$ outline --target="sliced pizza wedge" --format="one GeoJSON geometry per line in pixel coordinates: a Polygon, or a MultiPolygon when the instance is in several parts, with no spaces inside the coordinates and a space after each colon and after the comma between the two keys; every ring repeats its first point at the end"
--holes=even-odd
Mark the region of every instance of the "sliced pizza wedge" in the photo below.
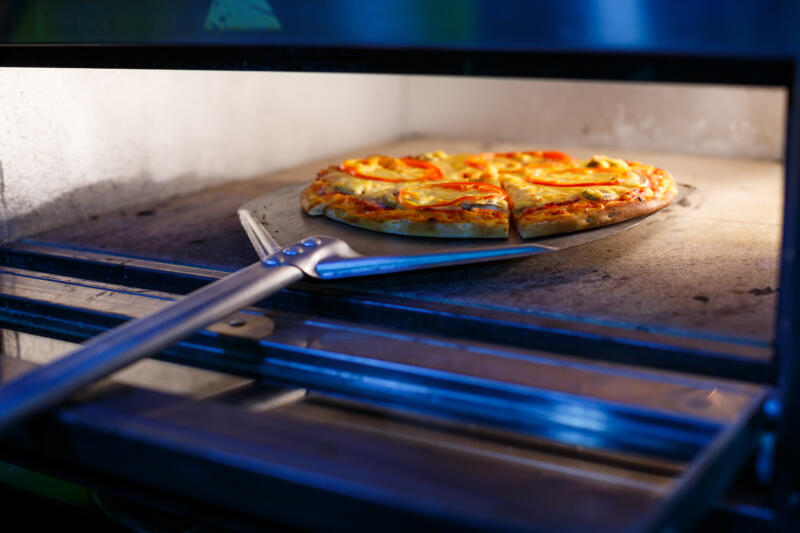
{"type": "Polygon", "coordinates": [[[502,174],[501,183],[508,195],[512,217],[519,233],[524,238],[529,238],[593,228],[618,222],[653,212],[667,205],[676,195],[676,186],[670,175],[663,170],[636,162],[600,156],[595,156],[585,161],[566,160],[562,163],[549,165],[538,162],[502,174]]]}
{"type": "Polygon", "coordinates": [[[320,215],[370,230],[414,236],[463,238],[507,238],[509,226],[509,211],[505,192],[490,174],[465,164],[469,156],[450,156],[442,152],[435,152],[424,156],[399,158],[377,155],[362,159],[345,160],[341,165],[321,170],[314,182],[301,194],[301,204],[309,215],[320,215]]]}

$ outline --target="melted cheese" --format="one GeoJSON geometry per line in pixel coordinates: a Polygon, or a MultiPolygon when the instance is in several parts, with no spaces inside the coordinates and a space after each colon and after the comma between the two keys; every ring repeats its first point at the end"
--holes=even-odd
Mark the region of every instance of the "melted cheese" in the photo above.
{"type": "Polygon", "coordinates": [[[344,161],[343,165],[352,169],[356,169],[360,174],[393,180],[403,180],[414,181],[424,179],[428,169],[407,165],[403,161],[396,158],[385,156],[371,156],[365,159],[352,159],[344,161]]]}
{"type": "Polygon", "coordinates": [[[479,190],[461,190],[449,188],[442,188],[427,185],[419,187],[409,187],[405,189],[403,195],[405,200],[416,206],[422,207],[429,206],[447,208],[459,208],[463,205],[494,205],[505,207],[507,204],[504,197],[501,197],[491,191],[479,190]],[[464,201],[460,203],[456,201],[464,197],[464,201]]]}
{"type": "Polygon", "coordinates": [[[539,207],[549,204],[558,204],[581,200],[596,201],[610,201],[617,200],[634,190],[639,189],[648,185],[647,179],[631,169],[625,161],[601,156],[596,156],[581,164],[558,168],[530,168],[524,173],[514,173],[503,177],[503,187],[507,190],[516,214],[530,207],[539,207]],[[551,185],[532,183],[524,178],[536,181],[547,181],[558,185],[551,185]],[[617,183],[610,186],[604,183],[617,183]]]}
{"type": "Polygon", "coordinates": [[[345,173],[340,173],[332,183],[334,189],[342,194],[369,197],[380,196],[384,194],[399,189],[396,183],[359,178],[345,173]]]}
{"type": "Polygon", "coordinates": [[[503,180],[503,185],[507,192],[516,212],[532,206],[539,206],[551,203],[561,203],[579,199],[583,191],[583,187],[570,188],[552,187],[536,185],[531,184],[516,176],[506,176],[503,180]]]}
{"type": "Polygon", "coordinates": [[[462,191],[449,189],[437,188],[412,188],[407,189],[408,200],[419,206],[432,205],[449,202],[468,195],[472,196],[473,194],[462,191]]]}
{"type": "MultiPolygon", "coordinates": [[[[599,155],[582,162],[553,160],[520,153],[510,157],[500,155],[488,159],[486,167],[478,168],[468,163],[475,160],[475,154],[449,155],[438,150],[418,157],[433,164],[442,171],[442,182],[467,181],[478,181],[500,186],[506,190],[517,214],[526,208],[582,200],[602,202],[617,200],[634,190],[648,186],[647,178],[623,160],[599,155]],[[525,178],[555,183],[559,186],[532,183],[525,178]],[[603,185],[608,182],[616,182],[616,185],[603,185]]],[[[415,169],[410,173],[407,167],[395,170],[375,163],[368,166],[369,173],[393,179],[401,176],[411,181],[390,182],[357,177],[343,172],[334,174],[331,185],[337,192],[378,201],[387,207],[397,207],[397,193],[406,187],[405,200],[419,206],[442,204],[467,196],[476,198],[461,203],[471,205],[489,205],[507,208],[507,201],[484,191],[431,187],[435,182],[413,179],[421,174],[415,169]]],[[[461,208],[457,203],[440,208],[461,208]]],[[[647,188],[645,198],[654,194],[647,188]]]]}
{"type": "Polygon", "coordinates": [[[534,185],[518,180],[512,182],[513,178],[507,178],[503,183],[513,203],[515,212],[534,206],[539,207],[548,204],[559,204],[579,200],[602,201],[617,200],[633,188],[622,186],[584,187],[554,187],[539,185],[534,185]]]}
{"type": "Polygon", "coordinates": [[[577,186],[588,183],[596,183],[617,182],[619,185],[607,185],[611,187],[623,186],[627,188],[640,187],[646,185],[648,181],[629,169],[613,168],[587,168],[579,167],[575,170],[565,169],[555,171],[543,168],[532,169],[526,176],[532,179],[550,182],[560,185],[568,185],[574,182],[577,186]]]}
{"type": "Polygon", "coordinates": [[[445,181],[478,181],[500,186],[496,173],[492,173],[490,169],[482,169],[468,164],[469,158],[474,157],[474,154],[463,154],[449,155],[442,151],[438,151],[424,154],[419,157],[436,165],[442,172],[445,181]]]}

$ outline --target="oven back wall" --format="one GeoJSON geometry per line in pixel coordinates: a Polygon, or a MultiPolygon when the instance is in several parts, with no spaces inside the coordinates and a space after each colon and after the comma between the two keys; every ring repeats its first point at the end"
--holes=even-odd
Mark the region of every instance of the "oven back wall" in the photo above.
{"type": "Polygon", "coordinates": [[[408,79],[405,96],[407,111],[405,115],[407,133],[491,141],[526,142],[543,149],[555,149],[577,146],[615,149],[623,151],[639,150],[688,154],[779,160],[783,158],[787,94],[784,88],[687,85],[683,84],[541,80],[438,77],[415,76],[408,79]]]}
{"type": "Polygon", "coordinates": [[[222,182],[261,175],[333,154],[419,134],[485,141],[505,141],[551,148],[585,146],[614,150],[638,150],[779,159],[783,148],[785,93],[779,89],[437,77],[346,75],[341,74],[1,68],[0,81],[0,241],[18,238],[117,208],[205,188],[222,182]]]}

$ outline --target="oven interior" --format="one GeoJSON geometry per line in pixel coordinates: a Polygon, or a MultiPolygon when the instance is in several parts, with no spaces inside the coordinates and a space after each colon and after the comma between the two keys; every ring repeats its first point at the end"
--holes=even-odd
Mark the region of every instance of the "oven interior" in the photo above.
{"type": "MultiPolygon", "coordinates": [[[[439,149],[454,153],[552,147],[584,158],[599,153],[649,162],[672,172],[684,196],[645,222],[614,237],[558,253],[496,263],[348,280],[301,282],[82,392],[66,405],[14,428],[2,438],[3,460],[212,523],[253,527],[258,519],[302,528],[327,529],[333,524],[400,529],[418,525],[517,530],[653,531],[694,526],[713,508],[716,519],[773,523],[791,464],[780,458],[780,448],[792,441],[783,418],[791,407],[793,306],[784,292],[796,290],[786,269],[797,219],[791,126],[797,113],[783,68],[763,85],[723,67],[713,80],[689,57],[687,70],[654,77],[656,81],[585,81],[413,75],[5,68],[8,78],[24,88],[10,117],[27,135],[10,135],[4,169],[4,243],[0,251],[1,380],[6,381],[131,318],[140,317],[257,259],[236,217],[236,207],[265,191],[310,180],[323,165],[373,152],[399,156],[439,149]]],[[[571,55],[567,67],[544,66],[543,77],[591,77],[592,68],[571,55]]],[[[657,58],[635,59],[644,65],[662,65],[657,58]]]]}

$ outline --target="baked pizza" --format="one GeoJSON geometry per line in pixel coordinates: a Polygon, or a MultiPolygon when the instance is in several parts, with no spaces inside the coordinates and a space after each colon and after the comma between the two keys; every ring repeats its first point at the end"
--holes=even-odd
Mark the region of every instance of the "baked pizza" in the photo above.
{"type": "Polygon", "coordinates": [[[301,193],[301,205],[309,215],[320,215],[370,230],[414,236],[469,238],[507,238],[511,219],[523,239],[598,227],[650,213],[667,205],[676,195],[676,186],[669,174],[661,169],[641,163],[597,155],[587,160],[577,160],[562,152],[546,151],[491,152],[452,155],[437,151],[416,156],[399,158],[376,154],[362,159],[350,159],[320,171],[314,181],[301,193]]]}

